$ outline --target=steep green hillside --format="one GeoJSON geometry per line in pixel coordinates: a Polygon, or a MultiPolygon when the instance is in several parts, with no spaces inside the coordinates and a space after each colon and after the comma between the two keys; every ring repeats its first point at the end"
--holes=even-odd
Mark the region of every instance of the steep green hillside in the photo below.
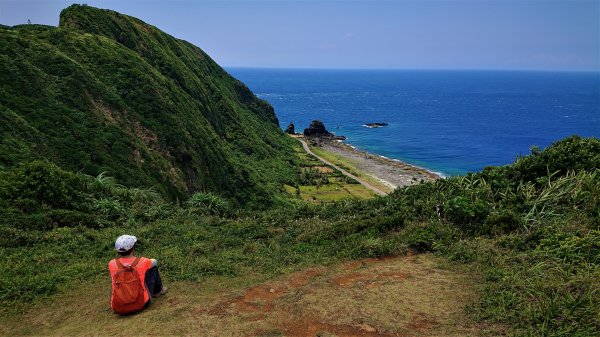
{"type": "Polygon", "coordinates": [[[175,38],[137,19],[111,11],[74,4],[62,11],[59,26],[24,25],[0,28],[0,131],[0,170],[33,159],[47,159],[70,171],[81,171],[94,176],[106,171],[121,183],[130,186],[152,187],[174,198],[181,198],[197,191],[215,191],[242,204],[268,205],[292,175],[292,165],[288,139],[283,136],[271,106],[259,99],[243,84],[229,75],[201,50],[187,42],[175,38]]]}

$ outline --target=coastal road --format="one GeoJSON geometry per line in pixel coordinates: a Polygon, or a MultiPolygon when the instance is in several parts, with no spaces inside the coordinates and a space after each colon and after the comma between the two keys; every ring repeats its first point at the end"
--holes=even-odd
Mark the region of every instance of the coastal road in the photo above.
{"type": "Polygon", "coordinates": [[[303,139],[296,138],[301,142],[304,149],[308,154],[313,156],[323,162],[327,165],[333,167],[339,171],[344,175],[359,182],[362,185],[371,190],[380,196],[385,196],[388,194],[381,190],[359,178],[343,169],[324,159],[318,156],[310,150],[307,143],[303,139]]]}

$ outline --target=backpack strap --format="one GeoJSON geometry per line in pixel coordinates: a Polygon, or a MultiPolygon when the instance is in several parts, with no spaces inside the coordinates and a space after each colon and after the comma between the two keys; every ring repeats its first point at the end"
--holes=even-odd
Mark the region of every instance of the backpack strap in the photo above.
{"type": "MultiPolygon", "coordinates": [[[[139,264],[140,260],[140,258],[138,257],[136,257],[133,262],[129,267],[130,268],[134,268],[139,264]]],[[[116,264],[118,268],[118,269],[122,269],[126,267],[120,262],[120,258],[116,258],[118,259],[115,259],[116,264]]]]}
{"type": "Polygon", "coordinates": [[[138,257],[136,257],[131,265],[131,268],[135,268],[137,266],[141,259],[138,257]]]}

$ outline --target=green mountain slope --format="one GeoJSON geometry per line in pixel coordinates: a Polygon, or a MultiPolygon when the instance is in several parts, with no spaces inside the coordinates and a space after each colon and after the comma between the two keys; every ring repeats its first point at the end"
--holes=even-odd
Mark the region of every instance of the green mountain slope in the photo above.
{"type": "Polygon", "coordinates": [[[187,42],[177,39],[137,19],[111,11],[73,4],[61,12],[59,27],[28,25],[0,28],[0,116],[0,169],[33,159],[47,159],[68,170],[95,175],[107,171],[121,183],[131,186],[150,186],[173,197],[183,197],[195,191],[215,191],[244,204],[269,204],[280,189],[280,185],[292,177],[292,166],[289,157],[289,141],[283,136],[271,106],[259,99],[243,84],[229,75],[200,49],[187,42]]]}

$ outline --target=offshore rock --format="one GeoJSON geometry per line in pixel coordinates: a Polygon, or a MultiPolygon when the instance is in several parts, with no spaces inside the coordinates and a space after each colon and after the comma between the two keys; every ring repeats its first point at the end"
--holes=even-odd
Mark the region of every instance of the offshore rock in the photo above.
{"type": "Polygon", "coordinates": [[[309,137],[322,137],[324,136],[329,137],[333,137],[333,133],[332,135],[329,131],[327,131],[324,125],[321,121],[317,120],[313,120],[308,128],[304,129],[304,136],[309,137]]]}
{"type": "Polygon", "coordinates": [[[386,126],[388,126],[388,123],[384,123],[379,122],[375,123],[367,123],[362,125],[369,128],[376,128],[386,126]]]}
{"type": "Polygon", "coordinates": [[[285,133],[286,133],[294,135],[295,133],[295,127],[293,123],[290,123],[287,127],[285,131],[285,133]]]}

